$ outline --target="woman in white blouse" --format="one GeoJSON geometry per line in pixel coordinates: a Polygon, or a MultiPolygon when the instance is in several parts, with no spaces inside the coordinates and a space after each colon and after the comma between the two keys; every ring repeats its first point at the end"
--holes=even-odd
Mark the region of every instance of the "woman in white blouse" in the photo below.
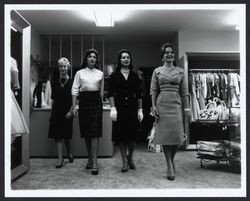
{"type": "Polygon", "coordinates": [[[103,77],[103,72],[97,69],[99,65],[98,64],[98,52],[94,49],[90,49],[86,51],[84,56],[83,63],[80,70],[76,73],[72,87],[72,112],[75,117],[77,115],[77,111],[76,107],[77,97],[79,98],[79,122],[80,128],[81,138],[85,138],[85,141],[88,154],[88,161],[86,165],[86,169],[91,169],[91,173],[94,175],[98,174],[97,156],[99,143],[99,137],[102,137],[102,107],[103,77]]]}

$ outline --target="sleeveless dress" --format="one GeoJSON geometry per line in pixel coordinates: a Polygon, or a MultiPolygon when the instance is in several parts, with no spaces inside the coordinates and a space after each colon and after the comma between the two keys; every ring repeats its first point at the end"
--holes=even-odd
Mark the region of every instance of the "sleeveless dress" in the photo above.
{"type": "Polygon", "coordinates": [[[151,82],[150,94],[155,94],[157,98],[156,101],[156,106],[158,110],[159,114],[159,118],[156,118],[155,137],[155,143],[163,145],[182,145],[183,141],[183,132],[184,134],[182,111],[182,105],[181,96],[186,96],[188,93],[187,87],[184,83],[184,70],[178,67],[169,68],[165,67],[159,67],[154,70],[152,77],[151,82]]]}
{"type": "Polygon", "coordinates": [[[54,100],[51,113],[49,129],[48,137],[50,138],[57,139],[71,139],[72,137],[73,125],[73,118],[68,119],[64,117],[69,111],[71,107],[72,101],[71,92],[72,82],[73,82],[71,78],[70,77],[64,86],[65,87],[61,87],[60,83],[58,77],[52,85],[52,88],[51,99],[54,100]]]}

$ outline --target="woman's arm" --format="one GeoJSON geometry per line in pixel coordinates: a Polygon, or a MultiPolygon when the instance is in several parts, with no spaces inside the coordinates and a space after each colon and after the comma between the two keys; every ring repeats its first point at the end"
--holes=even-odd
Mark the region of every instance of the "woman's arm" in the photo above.
{"type": "Polygon", "coordinates": [[[102,102],[103,100],[104,86],[104,76],[102,76],[102,80],[100,82],[100,95],[102,102]]]}
{"type": "Polygon", "coordinates": [[[158,118],[159,116],[159,115],[156,105],[156,101],[157,97],[156,94],[152,94],[151,96],[152,106],[152,112],[154,116],[154,117],[158,118]]]}
{"type": "Polygon", "coordinates": [[[156,102],[159,92],[159,84],[158,82],[156,70],[155,69],[152,75],[150,88],[150,92],[152,105],[152,112],[154,116],[154,117],[158,118],[159,116],[159,114],[156,106],[156,102]]]}
{"type": "Polygon", "coordinates": [[[72,97],[72,101],[71,112],[74,117],[78,116],[77,115],[77,111],[76,106],[77,98],[79,94],[80,84],[81,86],[80,79],[80,72],[78,71],[75,76],[74,79],[71,91],[72,97]]]}
{"type": "Polygon", "coordinates": [[[180,89],[181,91],[183,104],[184,108],[184,112],[187,117],[190,117],[191,115],[190,103],[188,89],[187,81],[185,80],[185,76],[183,76],[183,78],[181,82],[180,89]]]}
{"type": "Polygon", "coordinates": [[[76,106],[77,96],[76,95],[72,95],[72,101],[71,112],[74,117],[78,116],[77,115],[77,111],[76,106]]]}

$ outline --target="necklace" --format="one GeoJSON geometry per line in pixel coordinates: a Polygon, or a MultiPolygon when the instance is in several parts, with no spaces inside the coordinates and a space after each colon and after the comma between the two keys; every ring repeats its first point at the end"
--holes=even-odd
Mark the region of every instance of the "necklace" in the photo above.
{"type": "Polygon", "coordinates": [[[128,69],[121,69],[121,72],[124,73],[129,73],[130,70],[128,69]]]}
{"type": "Polygon", "coordinates": [[[63,78],[59,78],[59,80],[61,87],[64,87],[67,82],[69,78],[68,75],[66,79],[62,84],[61,79],[63,78]]]}

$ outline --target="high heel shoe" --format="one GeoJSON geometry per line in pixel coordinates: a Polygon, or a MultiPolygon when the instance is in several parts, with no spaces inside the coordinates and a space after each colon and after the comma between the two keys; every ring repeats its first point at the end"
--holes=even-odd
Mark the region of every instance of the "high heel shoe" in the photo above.
{"type": "Polygon", "coordinates": [[[61,163],[56,165],[55,169],[56,167],[56,169],[61,168],[64,164],[64,159],[62,159],[61,163]]]}
{"type": "Polygon", "coordinates": [[[94,175],[98,175],[99,173],[99,172],[98,168],[92,168],[91,172],[93,176],[94,175]]]}
{"type": "Polygon", "coordinates": [[[122,167],[121,172],[123,173],[128,172],[129,168],[129,167],[128,163],[127,165],[122,167]]]}
{"type": "Polygon", "coordinates": [[[72,163],[73,163],[74,159],[73,155],[71,154],[69,154],[68,157],[69,162],[72,163]]]}
{"type": "Polygon", "coordinates": [[[136,168],[132,160],[131,160],[127,162],[129,163],[128,164],[129,168],[135,170],[136,168]]]}
{"type": "Polygon", "coordinates": [[[93,164],[93,160],[88,160],[87,164],[86,165],[86,169],[92,169],[93,164]]]}
{"type": "Polygon", "coordinates": [[[175,176],[167,176],[167,179],[171,181],[173,181],[175,178],[175,176]]]}

